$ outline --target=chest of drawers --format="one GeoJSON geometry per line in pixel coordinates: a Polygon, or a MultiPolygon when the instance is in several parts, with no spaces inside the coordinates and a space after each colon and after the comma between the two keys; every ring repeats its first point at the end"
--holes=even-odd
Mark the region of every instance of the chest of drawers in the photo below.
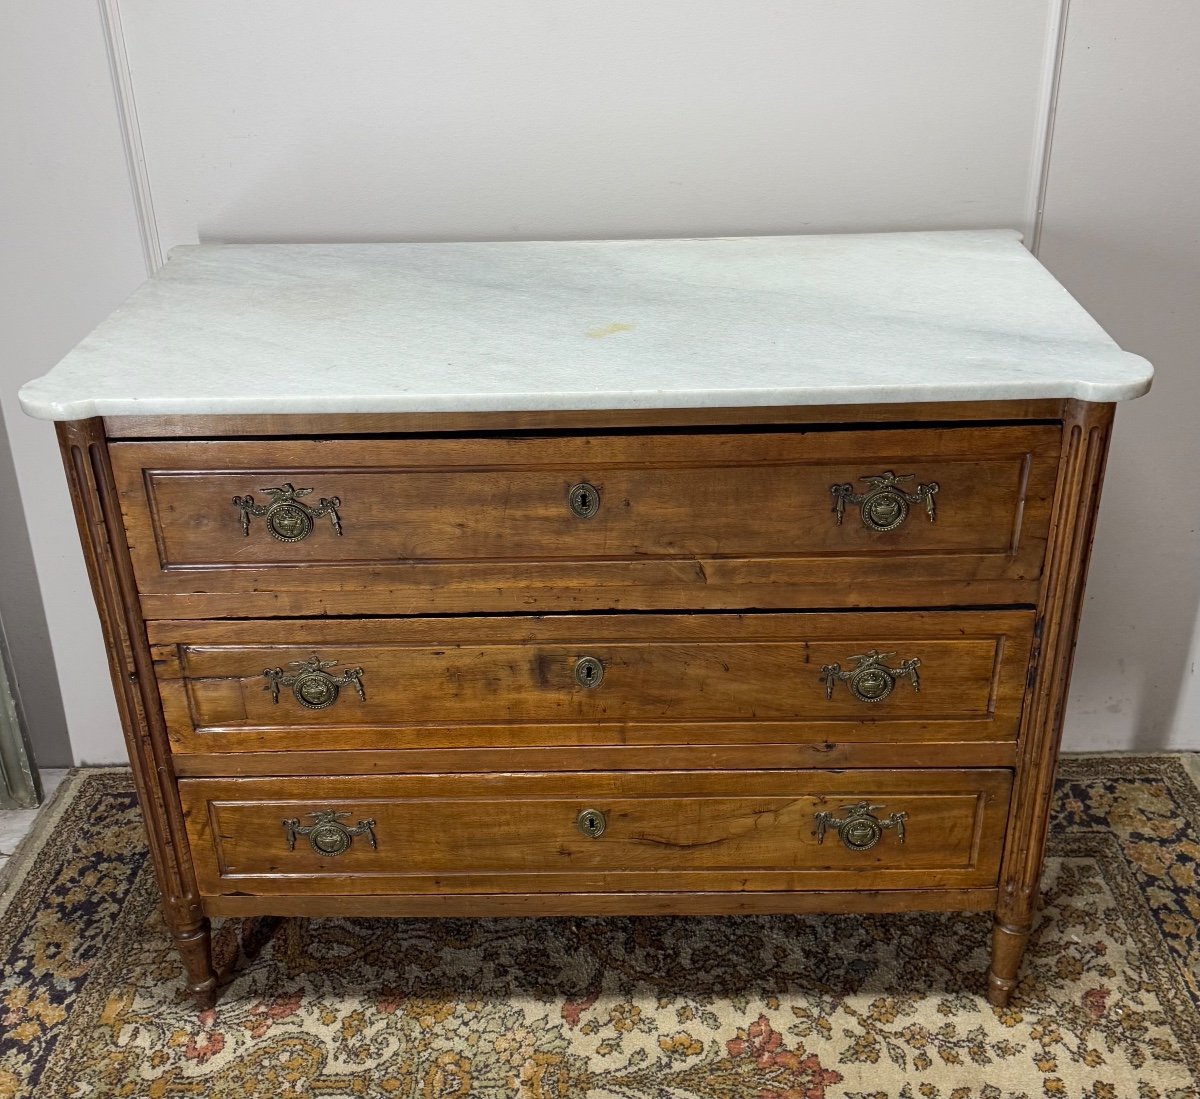
{"type": "MultiPolygon", "coordinates": [[[[993,910],[996,920],[987,996],[1002,1004],[1011,993],[1034,916],[1057,743],[1115,399],[1145,389],[1149,374],[1094,332],[1033,349],[1068,379],[969,400],[952,385],[953,369],[984,379],[1002,368],[970,361],[998,347],[972,330],[930,370],[947,378],[916,401],[860,401],[808,383],[804,362],[772,402],[733,383],[707,397],[666,391],[629,407],[606,391],[532,401],[521,392],[454,410],[397,372],[392,392],[344,409],[301,382],[292,401],[261,381],[248,401],[204,381],[204,263],[232,262],[201,248],[173,306],[151,281],[155,325],[172,318],[196,373],[169,396],[104,397],[94,351],[59,367],[62,386],[93,370],[91,406],[51,401],[54,373],[22,394],[29,410],[55,417],[169,924],[196,994],[211,997],[219,983],[209,956],[209,918],[254,915],[724,914],[931,909],[993,910]],[[1056,361],[1070,351],[1100,376],[1091,382],[1056,361]]],[[[971,252],[981,275],[1015,259],[1016,241],[974,234],[929,234],[971,252]]],[[[271,361],[314,355],[312,347],[346,319],[299,321],[271,361]]],[[[475,319],[476,353],[511,357],[512,331],[475,319]]],[[[117,326],[145,334],[137,297],[117,326]]],[[[277,249],[275,264],[314,262],[302,249],[277,249]]],[[[531,295],[534,280],[508,268],[505,277],[531,295]]],[[[868,285],[859,325],[874,324],[868,285]]],[[[892,332],[897,360],[916,352],[892,332]]],[[[750,373],[763,347],[746,337],[750,373]]],[[[1054,299],[1059,314],[1083,316],[1070,301],[1054,299]]],[[[787,270],[807,272],[802,244],[787,270]]],[[[262,352],[242,333],[247,365],[262,352]]],[[[348,342],[347,370],[364,349],[348,342]]]]}

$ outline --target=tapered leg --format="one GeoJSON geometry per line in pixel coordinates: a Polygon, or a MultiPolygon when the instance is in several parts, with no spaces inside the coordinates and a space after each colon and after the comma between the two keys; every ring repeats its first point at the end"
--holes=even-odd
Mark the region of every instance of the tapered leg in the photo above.
{"type": "Polygon", "coordinates": [[[991,1004],[1002,1007],[1006,1005],[1017,983],[1017,975],[1030,934],[1031,926],[1017,927],[1003,923],[997,918],[993,927],[991,961],[987,976],[987,997],[991,1004]]]}
{"type": "Polygon", "coordinates": [[[188,989],[196,998],[201,1009],[212,1006],[217,991],[218,979],[212,963],[210,921],[206,918],[195,925],[172,931],[173,938],[182,958],[186,973],[188,989]]]}

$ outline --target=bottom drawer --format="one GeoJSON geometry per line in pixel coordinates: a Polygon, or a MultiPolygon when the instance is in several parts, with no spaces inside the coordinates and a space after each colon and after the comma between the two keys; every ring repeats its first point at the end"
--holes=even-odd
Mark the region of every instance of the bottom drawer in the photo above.
{"type": "Polygon", "coordinates": [[[996,883],[1011,786],[1011,772],[1004,770],[833,772],[736,771],[189,779],[179,784],[200,890],[205,895],[439,894],[892,889],[982,887],[996,883]]]}

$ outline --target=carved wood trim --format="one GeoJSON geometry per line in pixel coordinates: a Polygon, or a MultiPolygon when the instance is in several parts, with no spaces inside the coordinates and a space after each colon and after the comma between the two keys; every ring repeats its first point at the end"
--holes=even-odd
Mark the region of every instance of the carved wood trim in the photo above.
{"type": "Polygon", "coordinates": [[[167,922],[175,938],[204,939],[208,927],[198,895],[144,624],[142,618],[101,419],[61,422],[56,427],[84,555],[104,635],[114,689],[167,922]]]}
{"type": "Polygon", "coordinates": [[[997,918],[1007,934],[1028,929],[1039,886],[1064,713],[1114,411],[1114,406],[1070,401],[1063,424],[1063,447],[1044,571],[1024,710],[1018,737],[1018,763],[1006,847],[1002,864],[997,918]]]}

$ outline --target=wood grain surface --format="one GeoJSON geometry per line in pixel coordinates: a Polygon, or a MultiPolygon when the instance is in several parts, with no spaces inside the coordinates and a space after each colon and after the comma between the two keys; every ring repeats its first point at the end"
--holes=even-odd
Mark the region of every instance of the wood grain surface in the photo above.
{"type": "Polygon", "coordinates": [[[203,893],[426,893],[713,890],[960,888],[992,885],[996,880],[1012,773],[1000,770],[892,772],[626,772],[610,774],[555,774],[207,779],[181,779],[180,790],[203,893]],[[870,850],[849,850],[831,828],[819,843],[814,814],[826,810],[843,819],[846,805],[869,800],[880,820],[897,812],[908,813],[903,840],[891,829],[870,850]],[[342,812],[347,827],[374,820],[375,848],[361,834],[342,855],[330,857],[315,852],[302,836],[290,850],[282,822],[323,810],[342,812]],[[575,826],[578,813],[598,809],[608,821],[603,836],[590,839],[575,826]]]}
{"type": "Polygon", "coordinates": [[[956,888],[772,891],[726,891],[575,893],[318,894],[217,895],[200,898],[206,914],[215,917],[282,916],[323,917],[514,917],[659,916],[664,915],[721,916],[754,914],[885,913],[933,911],[988,911],[995,906],[996,888],[956,888]]]}
{"type": "Polygon", "coordinates": [[[1061,419],[1066,401],[1059,399],[802,406],[599,410],[561,410],[363,414],[310,414],[219,416],[129,416],[105,418],[104,425],[109,438],[231,438],[253,436],[322,436],[537,431],[570,431],[675,428],[699,429],[746,425],[821,424],[862,424],[908,422],[947,423],[1061,419]]]}
{"type": "Polygon", "coordinates": [[[149,631],[169,736],[177,754],[431,748],[794,743],[968,741],[1015,739],[1034,620],[1033,611],[916,611],[887,613],[735,614],[202,622],[152,622],[149,631]],[[920,690],[902,676],[889,696],[876,704],[860,701],[839,681],[827,698],[822,666],[855,667],[852,657],[872,649],[892,654],[890,666],[917,657],[920,690]],[[361,667],[365,700],[350,686],[341,687],[333,706],[307,710],[285,686],[275,702],[263,669],[289,670],[313,656],[336,663],[328,674],[361,667]],[[582,687],[573,674],[578,659],[599,660],[604,676],[597,687],[582,687]]]}
{"type": "Polygon", "coordinates": [[[943,429],[789,430],[766,433],[407,439],[118,442],[110,446],[144,610],[151,617],[206,617],[290,614],[383,614],[636,608],[938,605],[947,602],[1034,602],[1044,549],[1059,446],[1058,427],[1037,425],[943,429]],[[853,506],[838,524],[829,489],[889,470],[920,483],[938,482],[935,523],[917,503],[902,526],[885,533],[867,529],[853,506]],[[286,483],[313,490],[307,502],[338,497],[343,535],[323,518],[303,541],[286,544],[270,537],[261,518],[244,535],[234,495],[268,502],[261,490],[286,483]],[[568,490],[579,481],[596,486],[601,504],[593,518],[578,519],[567,506],[568,490]]]}

